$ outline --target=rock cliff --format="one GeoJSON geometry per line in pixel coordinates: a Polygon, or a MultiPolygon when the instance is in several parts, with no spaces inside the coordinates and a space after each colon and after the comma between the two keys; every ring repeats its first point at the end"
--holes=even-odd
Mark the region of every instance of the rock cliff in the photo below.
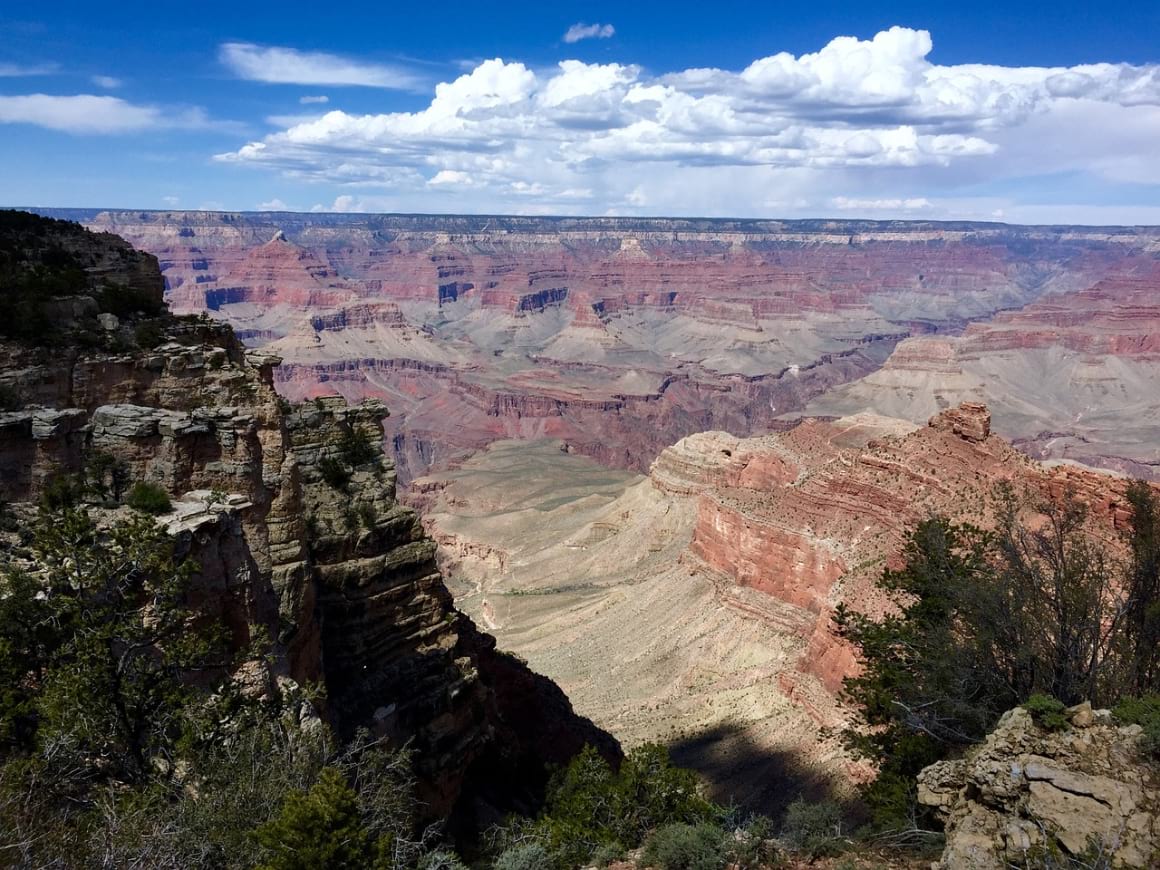
{"type": "Polygon", "coordinates": [[[1070,728],[1055,733],[1040,729],[1023,707],[1008,711],[982,745],[962,759],[939,762],[923,771],[918,778],[918,801],[935,808],[946,824],[947,844],[937,867],[952,870],[966,867],[988,870],[1026,865],[1036,854],[1044,861],[1057,848],[1062,854],[1059,865],[1068,858],[1092,862],[1080,866],[1155,867],[1160,859],[1160,767],[1141,752],[1139,725],[1118,726],[1108,710],[1095,710],[1086,704],[1069,710],[1070,728]]]}
{"type": "MultiPolygon", "coordinates": [[[[96,312],[86,312],[48,345],[35,341],[0,341],[0,377],[9,410],[0,413],[0,498],[24,515],[59,474],[87,474],[97,456],[113,458],[127,481],[151,481],[175,499],[172,512],[160,518],[179,540],[180,550],[200,566],[190,597],[195,606],[224,617],[240,650],[260,633],[274,641],[270,662],[245,665],[243,679],[274,692],[287,681],[326,689],[319,711],[342,734],[364,727],[415,750],[423,800],[432,816],[477,812],[480,800],[503,807],[533,797],[549,762],[562,762],[588,741],[615,755],[616,743],[575,714],[560,689],[503,654],[455,608],[434,560],[435,545],[424,533],[414,512],[395,501],[395,470],[381,448],[385,406],[372,399],[350,408],[341,398],[321,398],[294,407],[274,392],[273,371],[279,359],[244,348],[227,325],[164,314],[98,321],[96,312]],[[95,340],[81,340],[89,327],[97,330],[95,340]]],[[[162,281],[154,260],[137,256],[118,241],[78,230],[81,242],[125,263],[125,271],[91,269],[92,287],[77,286],[79,300],[143,275],[159,303],[162,281]]]]}

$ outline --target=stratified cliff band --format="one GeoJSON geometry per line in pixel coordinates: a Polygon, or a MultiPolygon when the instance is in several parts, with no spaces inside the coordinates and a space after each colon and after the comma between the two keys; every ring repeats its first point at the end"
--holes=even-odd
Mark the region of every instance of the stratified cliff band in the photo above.
{"type": "Polygon", "coordinates": [[[49,298],[28,297],[43,332],[0,339],[0,497],[15,513],[28,513],[56,475],[82,472],[96,453],[117,458],[128,480],[153,482],[173,496],[173,510],[159,519],[199,567],[190,596],[194,607],[223,618],[239,651],[260,633],[274,641],[271,658],[246,662],[236,676],[261,691],[276,692],[289,684],[320,686],[320,712],[341,735],[364,728],[414,750],[423,803],[432,817],[533,802],[550,762],[563,762],[589,741],[610,755],[619,753],[615,741],[575,714],[560,689],[504,653],[455,608],[434,561],[435,545],[424,533],[413,511],[395,500],[395,470],[381,450],[385,406],[373,399],[349,408],[341,398],[322,398],[292,407],[273,388],[274,356],[245,350],[228,325],[164,312],[163,280],[155,257],[135,251],[116,236],[90,233],[73,224],[7,215],[3,243],[21,246],[21,258],[65,258],[76,267],[72,287],[54,288],[49,298]],[[110,288],[134,301],[120,316],[107,309],[110,288]]]}

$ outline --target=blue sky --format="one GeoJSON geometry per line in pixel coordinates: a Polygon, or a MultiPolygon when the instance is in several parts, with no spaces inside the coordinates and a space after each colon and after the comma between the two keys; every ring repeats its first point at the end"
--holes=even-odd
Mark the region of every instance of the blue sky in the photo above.
{"type": "Polygon", "coordinates": [[[1160,3],[1072,3],[744,3],[721,0],[712,3],[290,4],[5,4],[0,13],[0,205],[457,212],[961,218],[1038,222],[1160,223],[1160,3]]]}

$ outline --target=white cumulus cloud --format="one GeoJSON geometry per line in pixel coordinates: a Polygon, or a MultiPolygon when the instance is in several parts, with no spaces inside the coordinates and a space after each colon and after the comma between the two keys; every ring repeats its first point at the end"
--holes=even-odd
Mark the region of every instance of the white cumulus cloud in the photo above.
{"type": "Polygon", "coordinates": [[[407,69],[396,66],[365,62],[323,52],[307,52],[288,47],[266,46],[241,42],[227,42],[219,47],[219,60],[240,78],[267,83],[318,85],[361,86],[405,90],[415,89],[420,83],[420,79],[407,69]]]}
{"type": "Polygon", "coordinates": [[[289,119],[282,129],[216,157],[221,162],[270,168],[295,179],[387,191],[400,208],[485,210],[534,208],[639,213],[752,214],[777,203],[791,203],[797,211],[928,212],[938,209],[938,192],[989,179],[1083,170],[1120,182],[1154,183],[1158,176],[1153,154],[1160,128],[1160,65],[1090,64],[1073,67],[1011,67],[982,64],[937,65],[929,60],[933,38],[925,31],[894,27],[866,40],[839,36],[811,54],[772,53],[736,71],[699,68],[652,74],[633,64],[564,60],[551,69],[535,69],[517,61],[493,58],[436,87],[429,103],[415,111],[357,114],[334,110],[315,118],[289,119]]]}
{"type": "Polygon", "coordinates": [[[572,44],[587,39],[607,39],[615,35],[615,27],[611,24],[591,24],[577,23],[570,26],[563,37],[565,43],[572,44]]]}
{"type": "Polygon", "coordinates": [[[330,98],[326,95],[305,95],[299,98],[299,103],[303,105],[320,104],[327,104],[330,98]]]}

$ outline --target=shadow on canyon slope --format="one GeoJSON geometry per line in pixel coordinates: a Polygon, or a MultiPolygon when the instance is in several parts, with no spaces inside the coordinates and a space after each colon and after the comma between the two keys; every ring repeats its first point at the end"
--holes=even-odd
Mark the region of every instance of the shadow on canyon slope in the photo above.
{"type": "Polygon", "coordinates": [[[757,746],[740,724],[723,723],[714,728],[671,744],[670,754],[675,764],[694,770],[708,782],[710,798],[723,805],[738,807],[744,811],[761,813],[776,819],[781,817],[789,803],[801,796],[811,802],[840,798],[826,774],[805,764],[791,752],[773,751],[757,746]]]}

